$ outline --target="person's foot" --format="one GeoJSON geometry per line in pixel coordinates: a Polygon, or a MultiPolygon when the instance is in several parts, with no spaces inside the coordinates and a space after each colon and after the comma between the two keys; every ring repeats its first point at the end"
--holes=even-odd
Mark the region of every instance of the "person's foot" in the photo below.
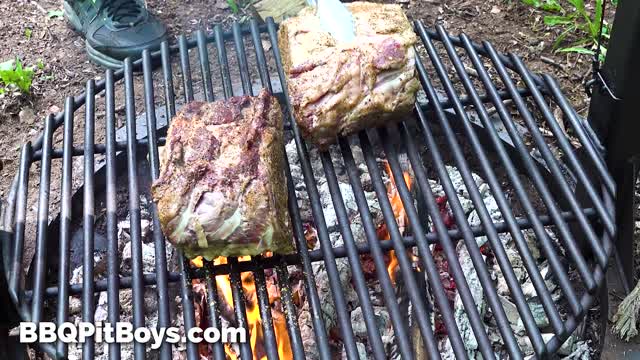
{"type": "Polygon", "coordinates": [[[148,48],[154,50],[159,48],[160,43],[166,39],[166,28],[156,18],[149,14],[147,10],[140,0],[64,0],[64,10],[65,16],[76,31],[80,32],[86,38],[86,48],[89,58],[97,64],[116,70],[122,66],[122,60],[128,57],[135,59],[139,58],[143,50],[148,48]]]}

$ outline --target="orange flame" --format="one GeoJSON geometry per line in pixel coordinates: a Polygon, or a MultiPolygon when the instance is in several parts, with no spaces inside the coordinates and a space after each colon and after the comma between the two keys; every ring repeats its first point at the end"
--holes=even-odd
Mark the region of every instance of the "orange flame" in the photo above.
{"type": "MultiPolygon", "coordinates": [[[[240,274],[244,294],[249,335],[249,340],[253,355],[254,360],[266,360],[267,358],[264,350],[261,348],[264,343],[264,337],[255,284],[252,272],[245,272],[240,274]]],[[[271,310],[275,336],[280,359],[292,359],[292,355],[290,341],[287,333],[285,316],[281,311],[272,306],[271,310]]],[[[221,299],[228,307],[233,307],[233,295],[229,275],[217,275],[216,280],[218,289],[218,293],[222,295],[221,299]]],[[[280,293],[278,287],[267,279],[267,289],[269,300],[269,304],[273,305],[275,302],[280,300],[280,293]]],[[[225,351],[228,359],[234,360],[238,359],[238,355],[233,348],[229,344],[225,344],[225,351]]],[[[202,257],[198,256],[190,261],[194,266],[203,267],[203,262],[202,257]]],[[[213,260],[214,265],[226,264],[228,260],[224,257],[219,257],[213,260]]],[[[240,262],[251,260],[250,255],[237,258],[240,262]]],[[[266,253],[265,258],[273,255],[270,253],[266,253]]]]}
{"type": "MultiPolygon", "coordinates": [[[[387,193],[400,233],[404,234],[406,227],[409,223],[409,220],[403,205],[392,171],[387,161],[385,163],[385,170],[389,175],[390,181],[387,185],[387,193]]],[[[389,251],[389,262],[387,267],[387,271],[393,283],[395,283],[396,268],[398,267],[398,260],[394,250],[389,251]]],[[[390,235],[385,225],[382,225],[378,230],[378,237],[383,240],[390,240],[390,235]]],[[[411,189],[412,180],[410,174],[406,171],[402,173],[404,181],[408,189],[411,189]]]]}

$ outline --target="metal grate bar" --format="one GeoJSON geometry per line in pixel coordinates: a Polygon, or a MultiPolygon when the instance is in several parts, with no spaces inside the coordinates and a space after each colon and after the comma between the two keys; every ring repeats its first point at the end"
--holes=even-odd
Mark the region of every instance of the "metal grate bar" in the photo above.
{"type": "MultiPolygon", "coordinates": [[[[230,268],[230,279],[232,292],[233,304],[237,325],[239,328],[249,329],[248,324],[246,311],[244,294],[242,286],[241,275],[237,268],[238,262],[237,257],[226,258],[230,268]]],[[[252,350],[250,344],[245,342],[240,344],[240,356],[242,360],[251,360],[253,357],[252,350]]],[[[223,55],[218,58],[221,67],[228,69],[228,60],[226,56],[226,51],[222,51],[218,49],[218,53],[223,55]]],[[[224,92],[226,100],[230,97],[226,94],[233,94],[233,89],[225,86],[224,92]]],[[[222,42],[215,45],[219,48],[222,48],[226,45],[222,42]]]]}
{"type": "Polygon", "coordinates": [[[269,75],[265,55],[260,36],[258,21],[254,17],[250,21],[250,28],[252,40],[254,47],[255,51],[258,70],[262,86],[266,88],[271,95],[273,92],[269,75]]]}
{"type": "MultiPolygon", "coordinates": [[[[354,195],[358,208],[372,256],[377,270],[376,273],[383,292],[383,296],[387,299],[395,297],[396,293],[389,274],[384,270],[386,266],[380,244],[369,208],[350,147],[346,139],[340,138],[339,143],[340,147],[354,195]]],[[[413,356],[406,321],[406,314],[401,314],[399,305],[397,301],[391,301],[386,303],[391,319],[394,330],[395,338],[402,359],[411,359],[413,356]]],[[[357,252],[357,247],[353,244],[354,250],[350,250],[357,252]]]]}
{"type": "MultiPolygon", "coordinates": [[[[69,282],[69,252],[71,217],[72,167],[72,158],[69,154],[65,153],[62,165],[62,183],[61,190],[60,231],[59,274],[59,282],[60,286],[58,300],[57,314],[56,319],[59,326],[68,320],[69,312],[68,308],[69,298],[68,294],[69,282]]],[[[73,147],[73,138],[74,120],[73,111],[71,111],[73,98],[67,97],[65,103],[65,110],[63,147],[66,152],[73,147]]],[[[68,345],[59,340],[57,343],[57,351],[65,357],[67,353],[68,345]]]]}
{"type": "MultiPolygon", "coordinates": [[[[281,293],[287,325],[287,330],[294,359],[301,360],[305,358],[303,345],[299,328],[297,322],[297,311],[291,296],[291,290],[288,278],[288,273],[285,266],[280,262],[276,267],[276,273],[281,293]]],[[[252,19],[250,24],[252,39],[256,55],[257,64],[262,86],[272,93],[272,89],[265,56],[260,37],[259,29],[257,20],[252,19]]],[[[265,259],[260,259],[259,263],[265,259]]]]}
{"type": "MultiPolygon", "coordinates": [[[[289,265],[296,265],[301,263],[299,256],[298,254],[267,258],[263,258],[263,263],[265,267],[274,267],[283,262],[289,265]]],[[[229,273],[229,266],[226,264],[212,266],[213,273],[217,276],[229,273]]],[[[254,270],[255,266],[255,261],[242,261],[238,266],[241,272],[254,270]]],[[[116,277],[122,288],[130,288],[132,285],[132,279],[129,275],[122,277],[116,277]]],[[[145,273],[143,276],[143,281],[145,285],[152,285],[156,284],[156,275],[153,273],[145,273]]],[[[414,247],[417,243],[414,237],[405,237],[401,238],[404,248],[414,247]]],[[[54,286],[45,288],[45,297],[54,297],[58,295],[58,286],[54,286]]],[[[319,250],[308,251],[310,261],[315,261],[322,260],[322,255],[319,250]]],[[[456,241],[463,238],[462,233],[458,230],[449,230],[448,233],[452,241],[456,241]]],[[[358,254],[366,254],[372,251],[369,244],[357,244],[358,254]]],[[[97,280],[95,291],[99,292],[104,291],[108,288],[106,280],[97,280]]],[[[334,252],[336,258],[342,258],[347,257],[345,247],[335,247],[334,252]]],[[[181,274],[176,272],[168,272],[168,282],[178,282],[181,278],[181,274]]],[[[393,243],[386,241],[380,241],[380,247],[383,251],[394,250],[393,243]]],[[[436,233],[430,233],[425,235],[430,245],[435,243],[440,239],[436,233]]],[[[479,226],[470,227],[475,238],[484,235],[483,229],[479,226]]],[[[75,284],[70,286],[70,295],[76,295],[81,293],[81,285],[75,284]]],[[[518,218],[517,223],[521,230],[527,230],[531,228],[525,220],[518,218]]],[[[540,216],[542,227],[553,224],[548,216],[540,216]]],[[[500,222],[497,227],[500,232],[506,232],[507,226],[505,222],[500,222]]],[[[33,290],[25,290],[24,295],[25,299],[31,300],[33,296],[33,290]]],[[[206,276],[206,272],[197,271],[192,271],[194,277],[201,278],[206,276]]],[[[587,209],[591,217],[595,216],[595,211],[587,209]]],[[[564,213],[566,219],[572,220],[571,215],[564,213]]]]}
{"type": "MultiPolygon", "coordinates": [[[[539,355],[544,347],[544,342],[541,337],[504,248],[496,230],[493,226],[491,217],[474,181],[461,148],[451,127],[442,110],[436,104],[436,114],[448,144],[452,151],[456,163],[481,222],[485,228],[489,242],[515,302],[523,318],[523,322],[530,336],[534,347],[539,355]]],[[[512,357],[522,358],[517,343],[509,324],[495,288],[492,283],[475,239],[469,232],[469,225],[459,200],[445,169],[433,136],[424,116],[418,108],[421,127],[425,134],[426,143],[432,157],[437,166],[440,179],[457,222],[469,235],[465,238],[465,243],[473,261],[481,283],[505,343],[512,357]]],[[[472,147],[479,158],[481,168],[486,176],[493,194],[497,195],[502,215],[511,212],[510,208],[496,179],[487,160],[483,155],[479,142],[472,129],[464,110],[459,102],[452,84],[448,78],[441,61],[430,38],[419,32],[432,62],[449,98],[453,100],[456,113],[470,138],[472,147]]],[[[427,94],[431,98],[436,95],[435,90],[428,79],[420,72],[422,84],[428,88],[427,94]]],[[[418,28],[424,30],[419,23],[418,28]]]]}
{"type": "Polygon", "coordinates": [[[199,30],[196,34],[197,42],[197,46],[199,55],[201,71],[202,75],[202,80],[204,85],[204,89],[205,97],[206,101],[213,101],[214,96],[212,82],[210,72],[210,66],[205,34],[203,30],[199,30]]]}
{"type": "MultiPolygon", "coordinates": [[[[137,150],[135,146],[136,138],[136,119],[135,102],[133,82],[133,70],[131,59],[127,58],[124,63],[124,72],[126,127],[126,133],[128,145],[127,150],[127,159],[128,185],[131,245],[131,267],[133,282],[132,291],[133,323],[134,328],[140,328],[145,326],[144,307],[144,285],[142,281],[142,258],[141,217],[137,170],[137,150]]],[[[134,342],[134,359],[141,359],[145,358],[145,343],[134,342]]]]}
{"type": "Polygon", "coordinates": [[[240,72],[241,82],[244,94],[253,96],[253,88],[251,85],[251,81],[250,74],[247,63],[246,55],[244,47],[244,42],[242,37],[239,23],[234,23],[232,27],[233,36],[237,57],[238,64],[240,72]]]}
{"type": "MultiPolygon", "coordinates": [[[[502,121],[513,141],[526,170],[529,175],[545,205],[549,211],[559,233],[565,244],[572,244],[575,251],[575,244],[565,222],[558,216],[559,210],[553,199],[549,190],[543,182],[542,176],[531,158],[518,133],[513,124],[513,120],[505,106],[498,98],[494,98],[494,104],[502,121]]],[[[583,310],[578,303],[576,294],[569,280],[565,270],[561,264],[557,255],[555,254],[554,245],[545,230],[538,227],[533,227],[537,237],[541,242],[542,249],[549,262],[558,282],[570,305],[575,313],[579,313],[583,310]]],[[[525,208],[527,215],[531,221],[536,222],[535,217],[529,215],[529,210],[535,211],[528,200],[528,196],[522,187],[520,182],[517,177],[517,174],[509,172],[509,176],[513,179],[512,184],[519,196],[521,202],[525,208]]],[[[484,67],[478,62],[476,70],[481,74],[484,85],[493,98],[495,94],[495,86],[490,82],[484,82],[489,79],[484,67]]],[[[488,128],[490,132],[494,133],[495,129],[492,126],[488,128]]]]}
{"type": "MultiPolygon", "coordinates": [[[[500,239],[492,224],[492,219],[476,186],[459,144],[455,139],[455,135],[442,110],[438,108],[437,112],[439,121],[470,195],[481,221],[484,224],[487,236],[515,303],[537,354],[542,357],[544,350],[544,342],[538,330],[519,283],[500,239]]],[[[447,74],[431,40],[427,35],[422,38],[432,61],[449,97],[454,100],[456,113],[464,127],[474,151],[478,156],[480,165],[495,196],[502,214],[511,214],[510,207],[486,157],[482,151],[479,141],[470,125],[466,113],[459,102],[452,84],[448,78],[447,74]]],[[[480,261],[475,266],[481,280],[484,276],[489,280],[485,292],[506,344],[511,351],[518,351],[516,341],[495,289],[491,284],[486,267],[480,261]]],[[[439,155],[433,137],[426,121],[421,121],[422,128],[427,136],[427,145],[433,158],[439,168],[440,176],[444,183],[445,190],[448,194],[449,204],[453,196],[454,215],[465,230],[469,226],[460,204],[443,165],[442,159],[436,160],[439,155]]],[[[475,239],[469,235],[467,242],[467,249],[472,253],[479,252],[475,239]]],[[[435,95],[435,91],[427,78],[422,78],[423,83],[430,87],[429,96],[435,95]]],[[[449,51],[451,45],[446,38],[445,45],[449,51]]],[[[528,252],[526,246],[521,249],[528,252]]],[[[439,32],[443,34],[442,30],[439,26],[439,32]]],[[[521,354],[511,356],[521,357],[521,354]]],[[[477,254],[479,260],[483,259],[477,254]]],[[[425,119],[423,114],[420,119],[425,119]]],[[[521,235],[516,228],[516,233],[521,235]]],[[[425,33],[420,31],[421,36],[425,33]]]]}
{"type": "Polygon", "coordinates": [[[29,170],[32,154],[32,148],[30,143],[26,143],[22,148],[20,159],[20,165],[18,179],[18,183],[16,207],[16,215],[14,240],[12,252],[11,271],[11,275],[9,283],[11,295],[15,298],[17,304],[21,298],[21,284],[23,271],[22,270],[22,265],[24,245],[25,227],[27,204],[27,197],[29,178],[29,170]]]}
{"type": "MultiPolygon", "coordinates": [[[[239,328],[249,329],[246,312],[245,301],[240,272],[237,268],[238,262],[237,258],[233,257],[229,257],[227,260],[230,267],[230,276],[229,274],[231,285],[232,295],[236,321],[239,328]]],[[[240,343],[240,358],[243,360],[249,360],[253,359],[252,349],[248,342],[240,343]]]]}
{"type": "MultiPolygon", "coordinates": [[[[113,71],[107,69],[105,77],[106,82],[105,91],[105,123],[106,132],[105,136],[106,152],[106,220],[107,246],[107,265],[108,269],[107,280],[108,316],[108,321],[114,329],[116,324],[120,318],[119,292],[121,279],[118,273],[120,265],[117,225],[117,199],[116,194],[117,190],[116,183],[117,174],[116,163],[115,132],[116,133],[114,81],[113,71]]],[[[120,344],[116,342],[109,344],[109,356],[110,360],[116,360],[120,359],[120,344]]],[[[96,284],[95,289],[100,291],[100,285],[96,284]]]]}
{"type": "MultiPolygon", "coordinates": [[[[294,189],[294,185],[288,160],[285,154],[285,173],[287,178],[288,198],[289,209],[295,238],[297,243],[297,249],[302,258],[303,270],[305,277],[305,290],[309,297],[309,301],[313,323],[313,327],[321,360],[330,359],[330,354],[328,340],[317,290],[315,286],[315,278],[304,233],[302,226],[301,215],[297,203],[294,189]]],[[[272,18],[267,18],[267,27],[270,41],[272,48],[272,54],[275,60],[278,65],[277,70],[281,84],[285,84],[285,76],[283,70],[277,38],[276,26],[272,18]]],[[[286,87],[282,86],[285,95],[285,99],[288,109],[291,109],[287,94],[286,87]]]]}
{"type": "MultiPolygon", "coordinates": [[[[554,156],[536,124],[532,114],[528,110],[524,101],[520,96],[515,96],[514,102],[527,126],[535,143],[542,156],[549,168],[557,185],[573,211],[580,209],[580,205],[577,200],[574,193],[570,188],[561,170],[557,160],[554,156]]],[[[585,217],[578,213],[578,221],[599,264],[603,267],[607,264],[607,256],[601,246],[600,241],[592,227],[585,217]]],[[[505,79],[503,78],[508,88],[516,87],[509,78],[505,79]]],[[[595,288],[590,287],[588,291],[595,291],[595,288]]],[[[512,55],[514,62],[517,57],[512,55]]],[[[499,74],[502,75],[502,71],[498,70],[499,74]]]]}
{"type": "Polygon", "coordinates": [[[287,325],[287,330],[292,350],[294,360],[301,360],[305,359],[304,349],[299,327],[298,326],[297,310],[292,298],[292,292],[288,277],[288,273],[285,266],[281,263],[275,267],[278,279],[281,296],[284,304],[284,309],[287,325]]]}
{"type": "MultiPolygon", "coordinates": [[[[557,140],[560,147],[569,164],[574,171],[577,177],[585,189],[606,230],[610,235],[614,236],[614,221],[604,208],[604,204],[599,199],[599,195],[584,169],[577,159],[573,149],[568,140],[564,135],[564,131],[560,127],[539,90],[534,85],[530,74],[527,70],[519,57],[512,55],[513,60],[519,73],[527,86],[532,91],[532,96],[551,128],[551,130],[557,140]]],[[[608,260],[603,251],[604,261],[608,260]]],[[[599,265],[604,266],[602,262],[599,265]]]]}
{"type": "MultiPolygon", "coordinates": [[[[378,327],[365,278],[350,227],[350,223],[340,190],[336,174],[333,166],[331,157],[329,153],[325,151],[320,154],[322,163],[330,193],[338,221],[339,227],[352,271],[352,279],[362,310],[368,336],[368,340],[372,348],[374,359],[385,359],[385,354],[384,347],[378,327]]],[[[379,271],[384,271],[385,267],[381,267],[379,271]]]]}
{"type": "Polygon", "coordinates": [[[163,75],[164,92],[165,106],[165,115],[167,119],[171,119],[173,115],[175,115],[176,108],[175,105],[175,97],[173,79],[171,64],[171,60],[168,42],[163,42],[161,45],[161,60],[163,75]]]}
{"type": "Polygon", "coordinates": [[[189,102],[193,100],[193,87],[192,82],[191,73],[187,43],[186,36],[181,34],[178,39],[180,59],[181,69],[183,81],[183,89],[185,98],[185,102],[189,102]]]}
{"type": "MultiPolygon", "coordinates": [[[[560,334],[564,332],[564,328],[562,321],[537,267],[536,263],[518,226],[516,218],[509,209],[509,205],[490,166],[486,164],[487,160],[483,152],[477,150],[479,146],[477,136],[470,126],[464,126],[474,145],[475,151],[483,159],[485,172],[490,180],[492,188],[497,190],[493,191],[504,218],[509,226],[511,235],[512,235],[521,257],[530,277],[547,315],[556,333],[560,334]]],[[[485,108],[480,102],[478,98],[478,93],[465,70],[457,53],[452,47],[450,42],[445,38],[444,43],[450,56],[467,92],[474,99],[476,111],[481,120],[484,127],[494,129],[485,108]]],[[[502,162],[507,163],[506,167],[515,174],[512,163],[511,163],[494,131],[488,131],[490,137],[495,147],[502,162]]],[[[538,218],[532,211],[531,215],[539,222],[538,218]]],[[[545,230],[540,226],[541,232],[545,230]]],[[[528,198],[524,199],[529,202],[528,198]]]]}
{"type": "MultiPolygon", "coordinates": [[[[82,317],[83,321],[93,323],[95,310],[94,299],[94,229],[94,155],[92,150],[94,142],[95,124],[95,84],[93,80],[88,80],[86,87],[85,120],[85,133],[84,142],[85,146],[84,165],[83,210],[83,277],[82,310],[82,317]]],[[[83,359],[90,360],[95,358],[95,345],[93,336],[87,338],[83,346],[83,359]]],[[[66,187],[71,185],[71,177],[68,178],[69,184],[62,185],[66,187]]]]}
{"type": "MultiPolygon", "coordinates": [[[[149,210],[152,217],[153,229],[153,236],[155,255],[155,268],[157,280],[156,288],[158,296],[158,328],[169,328],[171,320],[170,317],[167,275],[167,268],[165,239],[162,233],[156,204],[152,200],[149,210]]],[[[147,125],[148,149],[151,181],[155,181],[159,175],[159,159],[158,146],[156,141],[157,137],[157,127],[154,101],[153,72],[151,58],[149,51],[145,50],[142,54],[143,62],[144,94],[147,125]]],[[[171,344],[164,342],[160,350],[160,358],[166,360],[172,359],[171,344]]]]}
{"type": "Polygon", "coordinates": [[[268,291],[266,287],[266,281],[263,267],[261,264],[262,256],[256,256],[256,270],[254,273],[254,283],[256,290],[256,294],[260,316],[262,323],[263,335],[268,359],[279,359],[277,344],[274,330],[268,291]]]}
{"type": "MultiPolygon", "coordinates": [[[[565,199],[567,200],[572,211],[576,212],[577,218],[586,238],[600,265],[602,266],[607,263],[607,257],[599,243],[600,241],[597,237],[591,225],[583,215],[579,211],[580,207],[572,191],[563,176],[555,176],[554,179],[565,199]]],[[[526,105],[520,96],[514,95],[514,102],[517,108],[528,128],[537,148],[540,152],[551,172],[555,174],[562,174],[556,158],[553,155],[547,143],[545,142],[541,133],[526,105]]],[[[515,89],[513,82],[507,74],[506,70],[502,64],[498,62],[495,56],[495,50],[491,49],[489,53],[503,82],[511,90],[515,89]]],[[[576,263],[586,284],[589,291],[595,291],[595,284],[587,266],[582,259],[576,263]]],[[[580,257],[580,250],[574,249],[576,257],[580,257]]]]}
{"type": "Polygon", "coordinates": [[[45,286],[47,242],[48,236],[49,197],[50,193],[51,163],[51,155],[53,131],[54,131],[53,116],[49,115],[46,119],[44,128],[43,155],[41,163],[40,180],[40,184],[38,200],[38,208],[36,236],[36,248],[33,267],[34,267],[33,295],[32,302],[32,321],[37,323],[42,321],[42,316],[45,286]]]}
{"type": "Polygon", "coordinates": [[[217,24],[214,28],[215,43],[217,51],[218,61],[220,68],[221,75],[224,94],[224,98],[228,98],[233,95],[229,69],[228,62],[222,59],[227,59],[226,50],[224,44],[224,38],[221,26],[217,24]]]}
{"type": "MultiPolygon", "coordinates": [[[[278,349],[274,330],[268,291],[266,287],[266,281],[264,273],[264,269],[261,264],[262,256],[257,256],[256,261],[257,265],[254,274],[254,285],[256,289],[256,293],[262,326],[266,353],[269,360],[274,359],[279,359],[278,349]]],[[[239,24],[235,23],[233,26],[233,37],[236,48],[236,53],[238,57],[238,63],[241,74],[247,74],[242,79],[243,93],[253,96],[253,91],[250,82],[249,72],[244,44],[239,24]]]]}
{"type": "MultiPolygon", "coordinates": [[[[289,275],[285,266],[281,263],[276,266],[276,274],[280,283],[281,295],[284,305],[285,314],[287,325],[287,331],[293,354],[293,358],[299,360],[304,359],[304,348],[302,343],[302,339],[298,325],[297,311],[291,296],[291,286],[289,283],[289,275]]],[[[255,19],[251,19],[251,34],[258,64],[258,71],[260,75],[260,79],[262,86],[272,93],[271,80],[267,68],[267,63],[260,39],[260,35],[258,23],[255,19]]]]}
{"type": "MultiPolygon", "coordinates": [[[[192,282],[189,272],[190,265],[188,260],[184,258],[181,251],[177,251],[179,261],[180,281],[180,285],[183,313],[183,320],[185,333],[195,326],[195,317],[193,301],[192,282]]],[[[187,358],[190,360],[194,360],[199,359],[198,349],[197,344],[190,342],[186,342],[187,354],[187,358]]]]}
{"type": "MultiPolygon", "coordinates": [[[[291,121],[298,155],[306,187],[311,203],[311,207],[320,244],[320,249],[323,255],[325,267],[329,279],[331,294],[335,304],[338,323],[346,354],[348,359],[358,359],[358,355],[353,332],[344,294],[340,284],[340,280],[334,254],[331,250],[332,246],[325,220],[319,194],[309,159],[307,148],[294,121],[291,121]]],[[[274,55],[277,47],[277,38],[271,38],[274,49],[274,55]]],[[[280,79],[284,90],[286,84],[283,73],[280,79]]],[[[280,59],[278,57],[279,72],[281,67],[280,59]]],[[[268,27],[271,28],[272,24],[268,22],[268,27]]],[[[291,109],[290,105],[287,101],[288,108],[291,109]]],[[[291,111],[288,112],[292,118],[291,111]]],[[[275,28],[273,32],[275,36],[275,28]]],[[[287,94],[287,90],[283,91],[287,94]]]]}
{"type": "MultiPolygon", "coordinates": [[[[401,236],[390,202],[386,195],[386,191],[369,139],[362,131],[359,135],[359,139],[367,167],[370,173],[372,183],[377,196],[396,255],[411,303],[416,309],[417,321],[424,344],[430,358],[439,359],[440,355],[431,325],[429,314],[428,299],[423,298],[420,292],[415,279],[410,261],[400,240],[401,236]]],[[[434,275],[434,270],[432,266],[427,269],[429,279],[438,279],[430,285],[435,288],[436,301],[441,309],[449,309],[448,300],[444,297],[443,288],[438,276],[434,275]]],[[[462,340],[458,339],[454,349],[457,357],[464,353],[464,348],[458,345],[462,340]]],[[[446,319],[448,329],[457,329],[454,319],[446,319]]],[[[392,168],[392,171],[403,171],[392,168]]],[[[421,257],[424,263],[425,257],[421,257]]],[[[433,260],[429,257],[432,265],[433,260]]],[[[401,183],[404,184],[404,178],[401,183]]]]}
{"type": "MultiPolygon", "coordinates": [[[[171,66],[171,62],[168,42],[163,42],[161,46],[163,74],[165,91],[165,105],[166,117],[169,121],[176,115],[175,96],[173,89],[173,78],[171,66]]],[[[206,277],[208,289],[214,289],[213,291],[209,290],[207,294],[208,298],[211,326],[216,328],[221,329],[221,324],[217,321],[219,316],[217,286],[213,273],[212,272],[206,277]]],[[[213,359],[225,359],[223,344],[219,342],[212,345],[213,355],[213,359]]],[[[206,262],[206,271],[212,270],[210,262],[206,262]]],[[[168,281],[172,281],[169,277],[168,281]]],[[[157,212],[157,207],[155,211],[157,212]]],[[[182,258],[180,254],[180,259],[182,258]]],[[[184,297],[183,302],[184,305],[184,297]]]]}
{"type": "MultiPolygon", "coordinates": [[[[541,244],[546,257],[550,259],[550,264],[554,273],[558,275],[558,280],[563,292],[571,301],[575,301],[575,294],[569,282],[566,278],[564,269],[560,265],[554,250],[554,246],[543,226],[543,218],[537,216],[529,197],[523,187],[513,163],[508,156],[500,139],[493,125],[485,114],[481,118],[504,167],[518,198],[524,209],[526,215],[532,223],[534,231],[541,244]]],[[[470,45],[469,39],[463,34],[462,37],[465,47],[485,87],[494,99],[494,103],[503,122],[511,124],[511,120],[506,109],[497,97],[495,88],[491,82],[489,77],[476,52],[470,45]]],[[[527,155],[524,157],[527,150],[522,150],[520,154],[530,174],[538,174],[538,176],[533,175],[532,177],[542,197],[549,197],[548,191],[541,183],[539,174],[527,155]]],[[[535,266],[528,269],[537,293],[544,294],[546,287],[535,266]]],[[[551,205],[550,209],[556,209],[551,211],[554,222],[562,224],[562,219],[556,220],[555,212],[558,211],[552,201],[548,201],[551,205]]],[[[548,315],[551,308],[548,304],[545,308],[548,315]]],[[[560,329],[556,329],[556,333],[561,334],[560,329]]]]}
{"type": "Polygon", "coordinates": [[[568,101],[561,91],[557,81],[545,73],[543,77],[548,88],[565,115],[569,119],[569,123],[575,134],[578,138],[583,147],[587,152],[605,186],[606,191],[608,191],[609,195],[614,196],[616,187],[613,179],[607,171],[602,154],[596,149],[592,141],[586,133],[582,123],[575,111],[570,105],[568,101]]]}
{"type": "MultiPolygon", "coordinates": [[[[219,307],[219,297],[217,289],[218,289],[215,275],[212,270],[213,268],[211,261],[207,261],[205,264],[206,274],[207,298],[209,305],[209,316],[210,326],[219,329],[223,328],[219,319],[220,314],[219,307]]],[[[226,357],[224,349],[224,345],[220,342],[215,342],[217,343],[211,344],[213,359],[219,359],[224,360],[226,357]]]]}
{"type": "MultiPolygon", "coordinates": [[[[189,271],[190,267],[189,260],[184,257],[181,250],[177,250],[179,266],[181,298],[182,299],[184,328],[185,333],[195,326],[195,315],[193,302],[192,283],[191,277],[189,271]]],[[[193,100],[193,89],[187,44],[186,37],[182,34],[179,38],[179,47],[181,70],[183,79],[185,103],[193,100]]],[[[186,342],[188,360],[194,360],[199,359],[199,356],[197,344],[186,342]]],[[[173,116],[176,114],[170,114],[173,116]]]]}

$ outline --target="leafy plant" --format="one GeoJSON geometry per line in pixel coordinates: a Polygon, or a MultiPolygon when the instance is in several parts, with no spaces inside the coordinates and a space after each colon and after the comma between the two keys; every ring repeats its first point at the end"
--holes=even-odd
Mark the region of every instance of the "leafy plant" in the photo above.
{"type": "MultiPolygon", "coordinates": [[[[523,3],[550,13],[552,13],[543,17],[545,25],[552,27],[561,27],[562,31],[554,41],[553,48],[559,52],[570,52],[582,54],[594,55],[598,45],[601,50],[600,56],[602,60],[606,54],[606,48],[604,44],[600,44],[600,27],[603,14],[603,1],[610,1],[608,0],[595,0],[593,14],[585,8],[585,0],[522,0],[523,3]],[[569,36],[577,33],[580,39],[566,46],[562,46],[569,36]]],[[[602,38],[608,41],[610,32],[610,26],[604,21],[602,31],[602,38]]],[[[614,5],[618,2],[615,0],[611,0],[614,5]]]]}
{"type": "Polygon", "coordinates": [[[25,93],[29,93],[33,78],[34,70],[33,68],[25,68],[19,58],[14,59],[16,60],[11,60],[0,63],[0,84],[5,85],[0,88],[0,93],[4,93],[7,89],[16,88],[25,93]]]}
{"type": "Polygon", "coordinates": [[[32,29],[28,28],[25,28],[25,32],[24,34],[27,40],[30,40],[32,36],[32,29]]]}
{"type": "Polygon", "coordinates": [[[227,4],[229,5],[231,9],[234,14],[238,14],[239,12],[239,7],[235,0],[227,0],[227,4]]]}

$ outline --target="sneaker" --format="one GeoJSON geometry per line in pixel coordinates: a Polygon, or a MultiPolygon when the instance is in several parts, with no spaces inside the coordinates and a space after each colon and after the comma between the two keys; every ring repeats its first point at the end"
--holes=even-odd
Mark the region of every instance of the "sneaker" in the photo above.
{"type": "Polygon", "coordinates": [[[149,14],[143,3],[139,0],[64,0],[64,14],[73,28],[84,36],[88,56],[94,62],[102,66],[113,69],[120,69],[125,58],[130,57],[134,60],[140,58],[144,49],[156,50],[166,38],[166,28],[153,16],[149,14]]]}

